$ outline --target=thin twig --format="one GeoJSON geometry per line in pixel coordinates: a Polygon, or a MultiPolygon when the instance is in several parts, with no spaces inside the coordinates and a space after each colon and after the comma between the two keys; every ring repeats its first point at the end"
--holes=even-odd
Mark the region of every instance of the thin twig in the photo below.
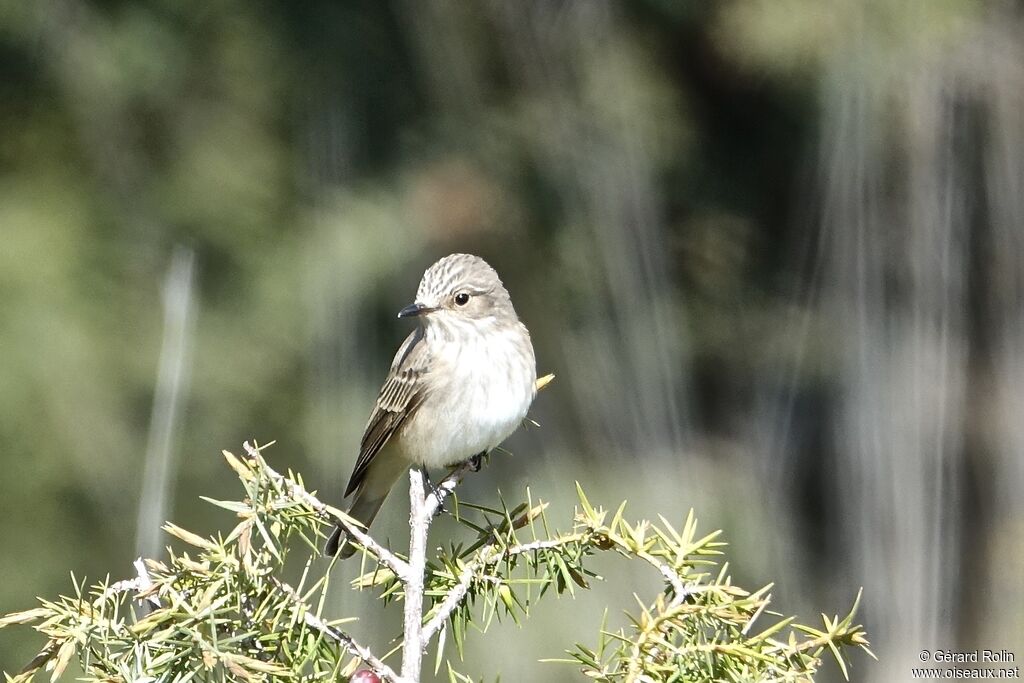
{"type": "Polygon", "coordinates": [[[132,591],[137,593],[141,593],[143,589],[141,580],[137,577],[132,579],[126,579],[118,581],[108,586],[103,590],[93,602],[97,604],[113,596],[132,591]]]}
{"type": "Polygon", "coordinates": [[[425,644],[441,629],[450,616],[463,600],[479,571],[488,566],[501,563],[505,558],[534,551],[561,547],[568,543],[578,542],[586,536],[583,532],[548,540],[540,540],[499,549],[496,544],[498,539],[493,539],[477,551],[476,558],[465,565],[459,576],[456,584],[447,594],[439,606],[438,610],[422,628],[421,637],[425,644]]]}
{"type": "Polygon", "coordinates": [[[148,571],[142,558],[140,556],[132,563],[136,570],[139,589],[138,594],[148,594],[146,598],[153,607],[160,608],[160,602],[156,595],[152,593],[153,584],[148,571]]]}
{"type": "Polygon", "coordinates": [[[285,477],[270,467],[260,455],[260,450],[266,446],[253,447],[247,440],[242,446],[251,458],[259,457],[262,462],[262,467],[270,479],[287,491],[289,495],[303,502],[315,511],[322,519],[343,526],[348,534],[375,555],[382,563],[404,582],[409,578],[409,564],[376,541],[362,529],[344,517],[332,513],[329,507],[294,481],[285,477]]]}
{"type": "Polygon", "coordinates": [[[294,600],[297,608],[301,610],[303,622],[308,626],[339,644],[349,654],[357,657],[364,662],[377,674],[394,683],[409,683],[409,681],[398,674],[372,653],[369,649],[355,641],[352,636],[335,628],[308,610],[306,605],[298,594],[287,584],[275,579],[274,583],[280,590],[294,600]]]}
{"type": "Polygon", "coordinates": [[[440,630],[452,613],[458,606],[465,596],[479,568],[485,565],[481,562],[467,563],[459,576],[457,584],[449,591],[440,605],[438,611],[422,628],[421,637],[426,644],[436,632],[440,630]]]}
{"type": "Polygon", "coordinates": [[[688,595],[691,595],[694,591],[686,588],[681,577],[671,566],[640,548],[635,549],[627,541],[617,534],[608,532],[607,537],[609,541],[640,558],[658,570],[673,589],[674,595],[670,605],[675,606],[682,603],[688,595]]]}
{"type": "MultiPolygon", "coordinates": [[[[421,637],[427,643],[442,627],[467,594],[479,571],[488,566],[500,563],[508,557],[535,551],[561,547],[567,544],[581,541],[586,538],[588,532],[579,532],[554,539],[540,540],[499,549],[496,537],[479,549],[476,558],[465,565],[457,580],[456,585],[450,589],[434,615],[422,628],[421,637]]],[[[635,553],[657,569],[672,586],[675,594],[669,606],[674,607],[682,603],[693,591],[686,589],[678,574],[669,566],[647,553],[635,553]]],[[[612,536],[613,542],[622,540],[612,536]]]]}
{"type": "Polygon", "coordinates": [[[133,563],[137,574],[135,578],[121,580],[107,586],[99,596],[92,603],[97,605],[113,596],[135,591],[137,601],[146,600],[155,607],[160,608],[159,598],[153,592],[154,586],[142,558],[137,558],[133,563]]]}
{"type": "Polygon", "coordinates": [[[673,607],[682,603],[691,592],[684,585],[682,580],[676,571],[666,564],[660,561],[655,557],[643,551],[635,551],[636,556],[644,560],[656,568],[673,588],[674,595],[672,600],[669,605],[673,607]]]}

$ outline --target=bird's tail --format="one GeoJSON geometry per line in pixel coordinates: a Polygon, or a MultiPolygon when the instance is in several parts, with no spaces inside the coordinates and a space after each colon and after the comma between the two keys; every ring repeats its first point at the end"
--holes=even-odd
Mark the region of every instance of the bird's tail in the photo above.
{"type": "MultiPolygon", "coordinates": [[[[370,525],[378,513],[387,495],[375,496],[364,495],[365,491],[360,489],[353,504],[347,512],[352,517],[359,521],[366,527],[370,525]]],[[[342,559],[346,559],[354,554],[356,547],[348,542],[348,534],[340,524],[334,530],[326,543],[324,552],[329,558],[337,555],[342,559]]]]}
{"type": "MultiPolygon", "coordinates": [[[[371,465],[355,494],[355,498],[347,513],[368,528],[378,513],[392,487],[407,469],[408,463],[390,453],[381,452],[371,465]],[[391,457],[381,457],[386,455],[391,457]]],[[[338,555],[342,559],[350,557],[355,551],[355,546],[346,542],[348,535],[340,525],[334,531],[326,543],[324,552],[329,558],[338,555]]]]}

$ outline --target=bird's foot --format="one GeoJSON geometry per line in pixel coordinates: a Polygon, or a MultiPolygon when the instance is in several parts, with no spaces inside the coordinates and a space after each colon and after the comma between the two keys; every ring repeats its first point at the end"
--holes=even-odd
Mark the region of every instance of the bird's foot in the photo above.
{"type": "Polygon", "coordinates": [[[440,488],[433,483],[425,467],[422,467],[421,470],[427,491],[427,496],[434,496],[438,504],[434,516],[438,516],[443,513],[446,512],[443,506],[443,494],[440,488]]]}
{"type": "Polygon", "coordinates": [[[425,466],[420,468],[423,478],[425,487],[428,495],[437,495],[437,487],[432,481],[428,471],[425,466]]]}
{"type": "Polygon", "coordinates": [[[468,465],[471,472],[478,472],[482,469],[483,459],[487,452],[482,452],[473,456],[466,461],[468,465]]]}

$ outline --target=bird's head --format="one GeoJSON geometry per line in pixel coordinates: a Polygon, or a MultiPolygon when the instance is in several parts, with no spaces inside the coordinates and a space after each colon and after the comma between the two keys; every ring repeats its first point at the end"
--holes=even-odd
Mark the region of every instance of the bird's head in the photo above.
{"type": "Polygon", "coordinates": [[[468,254],[452,254],[439,260],[427,269],[419,285],[415,302],[404,308],[398,313],[398,317],[418,317],[426,324],[431,321],[451,323],[474,321],[482,323],[518,320],[508,294],[495,270],[480,257],[468,254]]]}

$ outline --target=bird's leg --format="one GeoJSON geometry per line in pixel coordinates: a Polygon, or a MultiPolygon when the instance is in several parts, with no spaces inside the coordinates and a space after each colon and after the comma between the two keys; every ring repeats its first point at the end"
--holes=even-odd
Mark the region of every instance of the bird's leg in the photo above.
{"type": "Polygon", "coordinates": [[[420,466],[420,470],[423,476],[427,490],[428,495],[437,495],[437,488],[434,484],[431,479],[428,471],[425,466],[420,466]]]}
{"type": "Polygon", "coordinates": [[[470,457],[467,461],[470,471],[475,472],[479,472],[482,467],[483,459],[487,454],[486,450],[470,457]]]}
{"type": "Polygon", "coordinates": [[[420,467],[426,486],[428,496],[432,495],[437,499],[438,503],[434,516],[438,516],[446,511],[443,506],[441,489],[433,483],[425,466],[420,467]]]}
{"type": "MultiPolygon", "coordinates": [[[[443,505],[443,493],[441,489],[432,482],[425,466],[420,466],[420,470],[423,476],[427,490],[427,495],[433,495],[438,500],[438,504],[435,516],[442,514],[446,511],[443,505]]],[[[483,459],[489,452],[483,451],[466,460],[465,462],[471,472],[479,472],[482,467],[483,459]]]]}

